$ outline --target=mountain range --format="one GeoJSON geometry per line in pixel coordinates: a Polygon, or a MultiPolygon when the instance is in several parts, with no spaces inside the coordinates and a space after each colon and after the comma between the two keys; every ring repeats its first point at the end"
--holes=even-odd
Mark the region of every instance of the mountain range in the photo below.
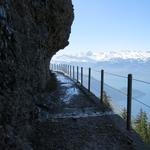
{"type": "Polygon", "coordinates": [[[58,63],[71,63],[80,62],[84,63],[88,62],[89,63],[106,62],[116,63],[119,62],[136,62],[143,63],[150,62],[150,51],[143,51],[145,52],[139,51],[119,51],[101,52],[95,52],[87,51],[89,52],[85,53],[73,55],[66,54],[62,55],[55,55],[52,60],[52,62],[58,63]]]}

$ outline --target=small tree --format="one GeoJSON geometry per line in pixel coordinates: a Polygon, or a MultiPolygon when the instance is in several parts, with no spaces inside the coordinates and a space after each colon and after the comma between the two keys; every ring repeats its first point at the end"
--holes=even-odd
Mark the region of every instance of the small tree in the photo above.
{"type": "Polygon", "coordinates": [[[110,101],[111,98],[108,96],[107,95],[105,91],[103,93],[103,103],[105,107],[111,110],[113,110],[113,109],[109,101],[110,101]]]}
{"type": "Polygon", "coordinates": [[[137,117],[135,121],[135,129],[136,131],[142,138],[146,143],[149,143],[150,138],[149,135],[149,129],[148,120],[146,112],[143,112],[142,108],[140,111],[140,112],[137,117]]]}
{"type": "Polygon", "coordinates": [[[148,133],[149,139],[148,143],[150,144],[150,123],[148,123],[148,133]]]}

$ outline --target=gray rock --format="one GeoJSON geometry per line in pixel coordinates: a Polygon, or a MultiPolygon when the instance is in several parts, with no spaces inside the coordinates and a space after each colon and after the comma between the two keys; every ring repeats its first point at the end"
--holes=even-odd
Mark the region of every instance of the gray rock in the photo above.
{"type": "MultiPolygon", "coordinates": [[[[16,135],[16,140],[23,134],[21,131],[21,127],[25,124],[32,124],[37,116],[37,107],[34,100],[34,97],[39,97],[36,95],[44,94],[47,82],[51,77],[49,71],[49,63],[52,57],[58,50],[62,49],[68,45],[68,40],[71,30],[71,26],[73,19],[73,9],[72,5],[71,0],[4,0],[0,0],[0,126],[2,131],[0,137],[0,142],[1,148],[6,149],[17,149],[18,142],[12,144],[7,143],[7,124],[13,128],[12,130],[16,135]]],[[[8,139],[13,139],[14,134],[10,134],[11,137],[8,139]]],[[[24,133],[29,131],[24,127],[24,133]]]]}

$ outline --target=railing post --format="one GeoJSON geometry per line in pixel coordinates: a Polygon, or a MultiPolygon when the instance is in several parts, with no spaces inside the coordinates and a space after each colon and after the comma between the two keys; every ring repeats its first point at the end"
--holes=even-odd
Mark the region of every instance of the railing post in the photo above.
{"type": "Polygon", "coordinates": [[[54,70],[54,64],[52,64],[52,70],[54,70]]]}
{"type": "Polygon", "coordinates": [[[54,64],[50,64],[50,70],[53,70],[53,66],[52,65],[54,64]]]}
{"type": "Polygon", "coordinates": [[[56,64],[54,64],[54,72],[56,68],[56,64]]]}
{"type": "Polygon", "coordinates": [[[104,87],[104,70],[101,70],[101,93],[100,97],[101,103],[103,103],[103,99],[104,87]]]}
{"type": "Polygon", "coordinates": [[[68,77],[70,72],[69,69],[70,71],[70,66],[68,64],[68,77]]]}
{"type": "Polygon", "coordinates": [[[54,64],[52,64],[52,70],[54,70],[54,64]]]}
{"type": "Polygon", "coordinates": [[[62,71],[62,64],[60,64],[60,71],[62,71]]]}
{"type": "Polygon", "coordinates": [[[68,67],[66,63],[66,73],[65,71],[66,75],[68,71],[68,67]]]}
{"type": "Polygon", "coordinates": [[[65,64],[63,64],[62,68],[63,66],[63,71],[65,74],[65,64]]]}
{"type": "Polygon", "coordinates": [[[61,71],[61,64],[59,64],[59,71],[61,71]]]}
{"type": "Polygon", "coordinates": [[[71,68],[72,68],[70,64],[70,79],[71,77],[71,68]]]}
{"type": "Polygon", "coordinates": [[[79,76],[79,67],[77,65],[77,82],[78,84],[79,76]]]}
{"type": "Polygon", "coordinates": [[[65,74],[67,74],[67,65],[65,63],[65,74]]]}
{"type": "Polygon", "coordinates": [[[66,74],[68,74],[68,65],[66,65],[66,74]]]}
{"type": "Polygon", "coordinates": [[[127,92],[127,130],[130,130],[131,128],[131,113],[132,99],[132,74],[128,74],[128,85],[127,89],[128,87],[127,92]]]}
{"type": "Polygon", "coordinates": [[[83,86],[83,67],[81,67],[81,86],[83,86]]]}
{"type": "Polygon", "coordinates": [[[58,64],[56,64],[56,71],[58,71],[58,64]]]}
{"type": "Polygon", "coordinates": [[[66,73],[66,64],[64,64],[64,73],[66,73]]]}
{"type": "Polygon", "coordinates": [[[88,90],[90,93],[91,81],[91,68],[89,68],[88,81],[88,90]]]}
{"type": "Polygon", "coordinates": [[[67,75],[68,68],[67,63],[66,66],[66,73],[67,75]]]}
{"type": "Polygon", "coordinates": [[[65,64],[63,64],[62,68],[63,66],[63,71],[65,74],[65,64]]]}
{"type": "Polygon", "coordinates": [[[73,81],[75,77],[74,76],[74,70],[75,72],[74,67],[73,65],[73,81]]]}
{"type": "Polygon", "coordinates": [[[64,73],[64,64],[62,64],[62,70],[64,73]]]}

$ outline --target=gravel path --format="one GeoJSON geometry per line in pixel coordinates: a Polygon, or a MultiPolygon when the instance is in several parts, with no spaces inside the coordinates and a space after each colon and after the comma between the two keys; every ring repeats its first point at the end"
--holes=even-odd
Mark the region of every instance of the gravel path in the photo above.
{"type": "Polygon", "coordinates": [[[55,93],[61,102],[61,109],[52,114],[48,112],[46,114],[48,115],[44,119],[39,120],[35,126],[34,133],[32,134],[31,141],[34,149],[37,150],[134,150],[135,146],[132,140],[132,138],[118,130],[114,123],[111,121],[110,116],[112,117],[114,115],[111,111],[107,111],[101,106],[97,106],[95,103],[79,90],[75,83],[63,75],[61,74],[57,74],[58,88],[55,93]]]}

